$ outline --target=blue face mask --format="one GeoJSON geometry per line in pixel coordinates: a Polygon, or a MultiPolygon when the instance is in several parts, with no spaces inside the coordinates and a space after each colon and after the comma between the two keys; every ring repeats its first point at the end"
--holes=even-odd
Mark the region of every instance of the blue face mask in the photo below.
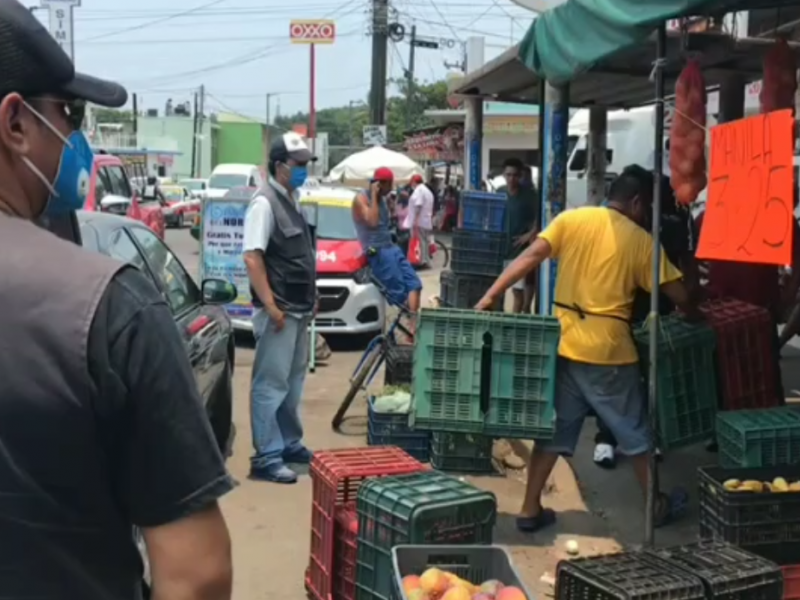
{"type": "Polygon", "coordinates": [[[299,166],[295,165],[290,167],[290,178],[288,184],[292,190],[296,190],[303,186],[307,179],[308,175],[307,166],[299,166]]]}
{"type": "Polygon", "coordinates": [[[64,144],[55,181],[51,184],[41,172],[27,157],[23,157],[23,161],[35,173],[50,192],[44,211],[47,214],[62,214],[83,208],[88,193],[94,154],[84,134],[80,131],[75,131],[66,139],[42,116],[32,108],[28,107],[64,144]]]}

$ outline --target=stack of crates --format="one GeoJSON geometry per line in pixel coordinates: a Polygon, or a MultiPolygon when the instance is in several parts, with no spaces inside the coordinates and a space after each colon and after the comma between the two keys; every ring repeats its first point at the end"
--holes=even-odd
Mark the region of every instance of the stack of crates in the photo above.
{"type": "Polygon", "coordinates": [[[325,451],[315,452],[310,468],[312,484],[312,507],[310,557],[305,579],[305,587],[311,600],[354,600],[354,596],[336,595],[355,591],[354,569],[352,562],[347,563],[347,556],[336,551],[337,540],[352,539],[352,513],[355,509],[358,492],[363,483],[369,479],[424,471],[427,467],[400,449],[391,447],[380,447],[325,451]]]}
{"type": "Polygon", "coordinates": [[[729,411],[718,413],[716,424],[717,441],[719,446],[719,463],[724,468],[753,468],[795,464],[800,463],[800,412],[797,408],[783,407],[778,408],[755,410],[729,411]]]}
{"type": "Polygon", "coordinates": [[[503,264],[507,254],[509,241],[506,232],[506,210],[507,198],[505,194],[500,194],[481,192],[464,192],[461,199],[463,219],[462,227],[453,233],[451,267],[456,276],[475,276],[485,278],[494,278],[502,272],[503,264]]]}
{"type": "Polygon", "coordinates": [[[724,411],[775,407],[782,403],[776,388],[777,374],[775,370],[773,332],[774,325],[768,311],[763,308],[732,299],[722,299],[704,303],[700,308],[707,322],[715,332],[717,341],[716,367],[718,376],[720,400],[719,409],[724,411]]]}
{"type": "Polygon", "coordinates": [[[356,596],[358,600],[391,600],[394,586],[392,550],[395,546],[406,544],[440,545],[444,544],[487,545],[492,543],[492,534],[497,514],[496,497],[490,492],[482,491],[463,481],[435,471],[422,473],[372,479],[362,485],[358,493],[357,511],[359,520],[358,526],[356,596]]]}
{"type": "Polygon", "coordinates": [[[385,360],[384,385],[387,386],[410,385],[412,381],[413,353],[413,346],[409,345],[392,344],[387,351],[385,360]]]}
{"type": "MultiPolygon", "coordinates": [[[[657,403],[658,419],[657,444],[663,450],[672,449],[707,441],[713,437],[717,407],[717,389],[715,363],[716,339],[713,329],[706,323],[693,324],[676,315],[660,319],[657,354],[658,376],[658,392],[657,403]]],[[[634,334],[644,377],[649,377],[649,332],[644,328],[634,334]]]]}
{"type": "Polygon", "coordinates": [[[375,410],[375,397],[370,397],[368,401],[368,423],[367,442],[369,446],[395,446],[400,448],[416,459],[421,462],[428,462],[430,457],[430,432],[413,430],[409,425],[409,413],[382,413],[375,410]]]}
{"type": "Polygon", "coordinates": [[[558,563],[555,597],[561,600],[648,600],[656,597],[665,600],[782,600],[783,576],[777,565],[728,544],[713,541],[690,544],[685,546],[648,551],[637,551],[562,561],[558,563]]]}
{"type": "Polygon", "coordinates": [[[555,418],[554,403],[557,350],[560,334],[559,323],[554,317],[447,309],[423,309],[419,313],[415,340],[412,425],[416,428],[439,432],[481,435],[492,438],[547,439],[553,436],[555,418]]]}

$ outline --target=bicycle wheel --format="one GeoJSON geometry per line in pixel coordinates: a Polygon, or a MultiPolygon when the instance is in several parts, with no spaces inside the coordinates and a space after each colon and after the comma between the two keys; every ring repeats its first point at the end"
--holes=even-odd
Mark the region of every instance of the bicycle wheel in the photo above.
{"type": "Polygon", "coordinates": [[[362,390],[369,375],[379,365],[378,361],[382,359],[385,355],[387,347],[387,339],[383,336],[380,341],[367,349],[365,355],[351,381],[351,385],[346,395],[333,418],[331,424],[333,430],[338,431],[346,413],[359,391],[362,390]]]}

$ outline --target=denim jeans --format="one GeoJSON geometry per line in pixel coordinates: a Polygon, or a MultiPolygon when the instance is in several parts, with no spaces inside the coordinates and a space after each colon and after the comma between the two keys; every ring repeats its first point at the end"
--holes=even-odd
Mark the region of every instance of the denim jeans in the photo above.
{"type": "Polygon", "coordinates": [[[256,342],[256,349],[253,367],[251,390],[251,423],[254,452],[251,462],[252,467],[259,468],[281,463],[283,454],[295,452],[302,448],[303,430],[299,414],[299,409],[309,358],[309,317],[286,316],[284,326],[278,333],[272,325],[266,312],[258,309],[253,315],[253,329],[256,342]]]}

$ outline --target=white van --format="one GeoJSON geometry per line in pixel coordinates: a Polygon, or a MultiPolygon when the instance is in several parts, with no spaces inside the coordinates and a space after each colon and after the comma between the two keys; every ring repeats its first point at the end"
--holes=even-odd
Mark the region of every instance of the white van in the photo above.
{"type": "Polygon", "coordinates": [[[223,198],[229,190],[238,187],[261,187],[264,183],[260,168],[256,165],[250,164],[219,164],[214,169],[208,181],[207,197],[213,199],[223,198]]]}
{"type": "MultiPolygon", "coordinates": [[[[637,164],[649,169],[654,169],[655,106],[649,106],[608,112],[606,150],[606,181],[609,182],[628,165],[637,164]]],[[[578,110],[569,123],[568,134],[567,188],[566,208],[574,208],[587,204],[587,156],[589,125],[589,109],[578,110]]],[[[665,173],[669,175],[668,156],[669,129],[672,119],[672,112],[667,104],[665,119],[664,142],[665,146],[663,168],[665,173]]],[[[716,120],[712,115],[708,115],[706,124],[709,128],[716,124],[716,120]]],[[[705,189],[697,200],[705,202],[705,189]]]]}

